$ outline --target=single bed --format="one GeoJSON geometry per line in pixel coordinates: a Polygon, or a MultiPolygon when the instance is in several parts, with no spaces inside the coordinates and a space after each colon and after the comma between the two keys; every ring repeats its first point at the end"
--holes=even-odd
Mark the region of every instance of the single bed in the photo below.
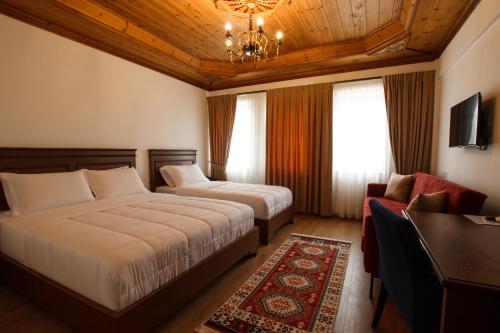
{"type": "MultiPolygon", "coordinates": [[[[141,332],[151,329],[244,256],[255,253],[258,245],[258,231],[253,224],[253,209],[243,204],[203,198],[192,198],[156,193],[142,193],[47,209],[35,213],[14,217],[0,216],[0,277],[9,285],[80,331],[119,332],[141,332]]],[[[105,169],[120,166],[135,166],[135,150],[38,149],[0,148],[0,172],[39,173],[69,171],[82,168],[105,169]]],[[[0,197],[0,210],[7,209],[3,192],[0,197]]]]}
{"type": "Polygon", "coordinates": [[[267,244],[278,229],[287,223],[293,223],[293,200],[291,191],[287,188],[278,186],[236,183],[225,181],[213,181],[177,187],[168,186],[165,181],[160,171],[160,168],[167,165],[190,165],[196,163],[196,150],[185,150],[156,149],[149,150],[150,168],[150,189],[157,192],[173,194],[192,197],[200,197],[234,201],[248,205],[253,208],[255,216],[255,225],[259,227],[260,235],[260,243],[267,244]]]}

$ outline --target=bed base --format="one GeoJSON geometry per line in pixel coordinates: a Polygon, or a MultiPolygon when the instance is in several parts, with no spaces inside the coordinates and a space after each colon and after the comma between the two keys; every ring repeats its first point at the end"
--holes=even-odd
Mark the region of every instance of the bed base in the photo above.
{"type": "MultiPolygon", "coordinates": [[[[150,149],[149,152],[150,176],[150,190],[153,191],[159,186],[166,185],[166,184],[159,170],[163,165],[188,165],[196,163],[196,150],[188,149],[150,149]]],[[[293,223],[293,202],[289,207],[276,216],[269,220],[259,219],[255,219],[255,225],[259,227],[260,231],[260,243],[266,245],[268,244],[270,240],[277,230],[287,223],[293,223]]]]}
{"type": "Polygon", "coordinates": [[[4,283],[38,305],[43,309],[81,332],[142,332],[149,331],[174,312],[194,296],[244,257],[256,254],[259,243],[259,230],[255,226],[249,233],[218,251],[178,277],[149,295],[120,311],[113,311],[47,278],[0,253],[0,277],[4,283]]]}
{"type": "Polygon", "coordinates": [[[254,219],[254,224],[259,227],[260,237],[260,243],[267,246],[269,242],[273,236],[277,231],[279,229],[285,224],[289,223],[293,223],[293,219],[294,213],[293,204],[287,208],[277,215],[271,219],[267,220],[259,219],[254,219]]]}

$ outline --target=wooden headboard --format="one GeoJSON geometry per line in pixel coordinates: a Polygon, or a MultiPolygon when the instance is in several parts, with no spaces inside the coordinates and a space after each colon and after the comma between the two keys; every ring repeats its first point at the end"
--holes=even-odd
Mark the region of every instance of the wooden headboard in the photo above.
{"type": "Polygon", "coordinates": [[[149,152],[150,182],[150,190],[153,191],[159,186],[166,185],[164,180],[159,171],[160,167],[167,165],[187,165],[196,163],[196,150],[182,149],[184,150],[170,149],[150,149],[149,152]]]}
{"type": "MultiPolygon", "coordinates": [[[[80,169],[108,169],[123,166],[135,167],[136,163],[136,149],[96,149],[78,148],[74,149],[60,148],[0,148],[0,172],[27,173],[43,173],[72,171],[80,169]]],[[[0,211],[9,209],[4,194],[3,189],[0,185],[0,211]]]]}

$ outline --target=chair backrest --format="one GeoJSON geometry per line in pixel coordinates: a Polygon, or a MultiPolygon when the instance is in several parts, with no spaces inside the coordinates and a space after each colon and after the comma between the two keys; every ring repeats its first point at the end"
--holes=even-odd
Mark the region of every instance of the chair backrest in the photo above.
{"type": "Polygon", "coordinates": [[[371,210],[377,238],[378,242],[379,256],[379,272],[381,280],[388,292],[392,297],[401,313],[411,327],[413,327],[416,302],[416,297],[415,282],[419,276],[428,271],[425,257],[420,247],[418,236],[414,228],[408,220],[386,208],[378,201],[374,199],[369,202],[371,210]]]}

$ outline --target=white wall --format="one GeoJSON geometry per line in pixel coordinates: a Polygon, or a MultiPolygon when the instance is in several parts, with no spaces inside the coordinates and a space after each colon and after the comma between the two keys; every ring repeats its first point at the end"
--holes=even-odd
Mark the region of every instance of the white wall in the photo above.
{"type": "Polygon", "coordinates": [[[192,148],[198,150],[198,158],[202,168],[206,171],[208,158],[206,96],[206,91],[132,63],[4,16],[0,14],[0,146],[29,147],[138,148],[137,168],[146,185],[148,185],[148,171],[147,148],[192,148]]]}
{"type": "Polygon", "coordinates": [[[434,141],[437,159],[434,168],[434,173],[441,176],[446,175],[448,179],[480,191],[489,196],[483,213],[500,215],[500,66],[500,0],[482,0],[467,21],[443,53],[439,61],[439,67],[438,80],[440,99],[437,112],[439,128],[437,140],[434,141]],[[494,105],[494,118],[492,143],[485,152],[467,148],[448,148],[450,113],[449,108],[477,92],[481,92],[483,99],[483,103],[494,105]]]}

